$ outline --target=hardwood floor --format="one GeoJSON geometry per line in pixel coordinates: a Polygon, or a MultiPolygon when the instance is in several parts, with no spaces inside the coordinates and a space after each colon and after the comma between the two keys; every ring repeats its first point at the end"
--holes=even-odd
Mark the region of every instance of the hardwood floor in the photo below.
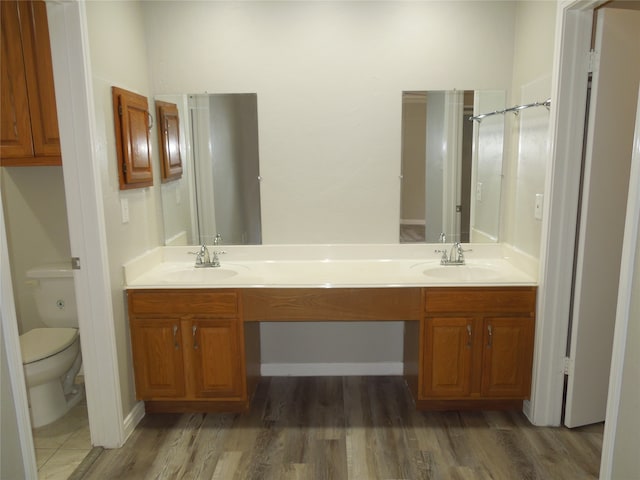
{"type": "Polygon", "coordinates": [[[250,411],[243,414],[164,414],[146,415],[122,449],[104,451],[84,475],[84,479],[261,479],[360,479],[594,479],[598,477],[602,439],[602,425],[573,429],[532,427],[521,412],[419,412],[415,410],[403,379],[399,377],[272,377],[261,380],[250,411]]]}

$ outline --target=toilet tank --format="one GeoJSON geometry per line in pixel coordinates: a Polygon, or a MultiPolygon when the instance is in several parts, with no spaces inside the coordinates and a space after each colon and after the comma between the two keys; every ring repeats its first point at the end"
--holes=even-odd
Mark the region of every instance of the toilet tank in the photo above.
{"type": "Polygon", "coordinates": [[[70,263],[53,263],[35,267],[27,271],[26,275],[31,285],[37,310],[41,320],[47,327],[73,327],[78,328],[78,323],[73,274],[70,263]]]}

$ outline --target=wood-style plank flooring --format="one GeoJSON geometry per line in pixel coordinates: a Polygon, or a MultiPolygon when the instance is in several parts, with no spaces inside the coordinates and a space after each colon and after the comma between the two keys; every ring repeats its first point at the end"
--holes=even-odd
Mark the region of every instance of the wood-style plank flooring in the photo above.
{"type": "Polygon", "coordinates": [[[399,377],[272,377],[261,380],[249,412],[242,414],[164,414],[146,415],[122,449],[104,451],[84,475],[84,479],[212,479],[219,480],[353,479],[362,480],[385,479],[594,479],[598,477],[602,439],[602,424],[578,429],[532,427],[521,412],[419,412],[415,409],[403,379],[399,377]]]}

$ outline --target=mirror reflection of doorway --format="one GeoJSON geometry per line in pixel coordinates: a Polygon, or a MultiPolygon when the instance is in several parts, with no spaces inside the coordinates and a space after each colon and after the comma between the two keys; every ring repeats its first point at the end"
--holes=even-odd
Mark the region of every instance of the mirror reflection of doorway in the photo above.
{"type": "Polygon", "coordinates": [[[403,92],[402,105],[402,178],[400,243],[426,242],[433,243],[438,242],[441,233],[445,233],[448,241],[470,242],[472,162],[473,146],[473,122],[468,118],[473,115],[474,103],[474,91],[419,91],[415,92],[403,92]]]}

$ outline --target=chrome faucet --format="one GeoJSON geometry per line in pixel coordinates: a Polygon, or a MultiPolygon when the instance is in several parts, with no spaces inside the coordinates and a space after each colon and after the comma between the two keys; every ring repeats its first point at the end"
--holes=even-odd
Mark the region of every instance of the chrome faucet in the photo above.
{"type": "Polygon", "coordinates": [[[204,243],[200,248],[198,252],[188,252],[195,255],[196,255],[195,268],[219,267],[221,266],[220,261],[218,255],[226,253],[225,251],[214,250],[211,256],[207,247],[204,243]]]}
{"type": "Polygon", "coordinates": [[[462,249],[462,244],[458,242],[453,243],[449,252],[445,249],[439,250],[435,250],[436,253],[441,253],[442,255],[440,261],[441,265],[464,265],[465,261],[464,252],[471,251],[462,249]]]}
{"type": "Polygon", "coordinates": [[[201,268],[209,266],[211,264],[209,251],[204,243],[198,252],[190,252],[196,254],[195,267],[197,268],[201,268]]]}

